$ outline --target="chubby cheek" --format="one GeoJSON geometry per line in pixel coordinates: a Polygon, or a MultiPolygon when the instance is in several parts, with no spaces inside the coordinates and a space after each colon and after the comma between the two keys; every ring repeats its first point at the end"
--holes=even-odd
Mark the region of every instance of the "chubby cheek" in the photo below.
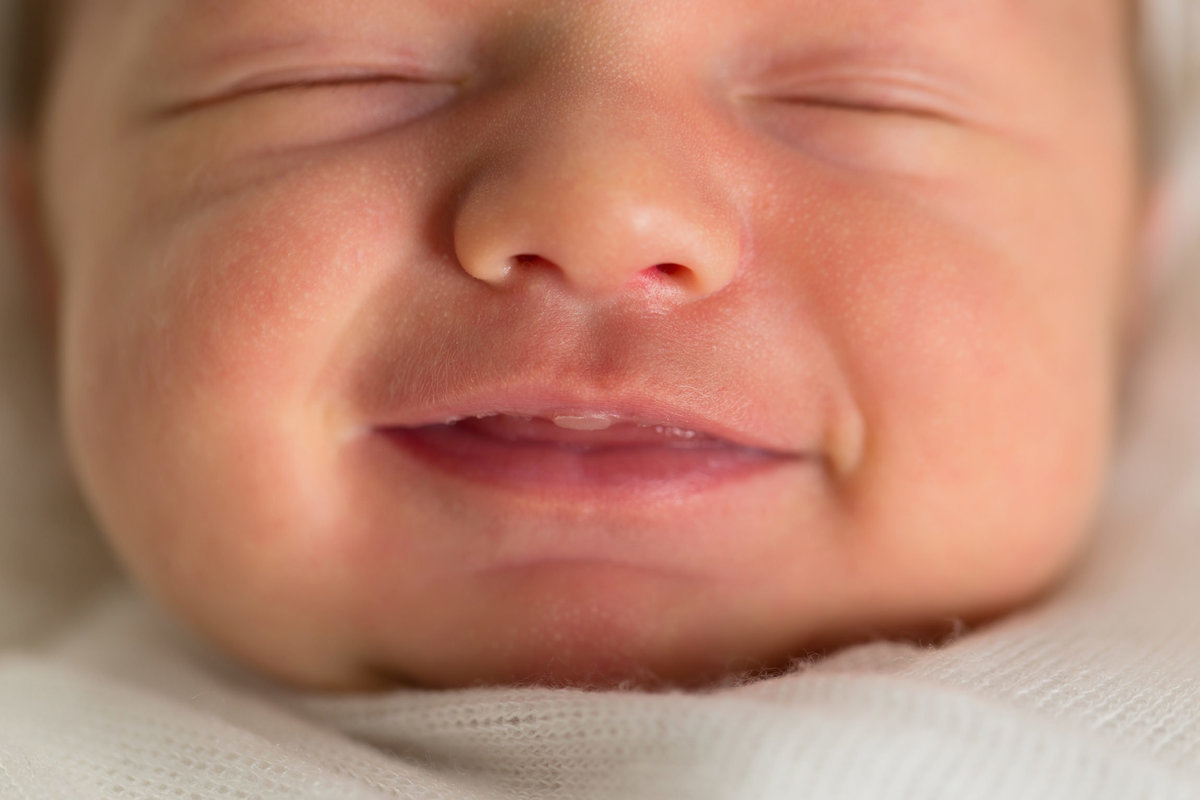
{"type": "Polygon", "coordinates": [[[394,264],[413,264],[419,237],[399,231],[407,209],[393,197],[373,204],[371,179],[335,166],[300,173],[260,191],[251,191],[125,238],[126,247],[75,271],[69,294],[71,327],[66,333],[65,387],[71,443],[88,494],[122,557],[143,581],[198,626],[237,651],[242,637],[299,651],[318,673],[345,670],[322,662],[344,651],[325,638],[303,636],[297,627],[325,628],[336,639],[338,598],[351,587],[339,549],[352,547],[353,531],[344,530],[336,477],[337,415],[336,353],[343,337],[356,335],[355,310],[394,264]],[[247,601],[257,609],[254,617],[244,614],[247,601]],[[370,213],[375,207],[389,209],[387,217],[370,213]],[[327,646],[308,654],[316,640],[327,646]]]}
{"type": "Polygon", "coordinates": [[[818,272],[808,291],[821,299],[819,311],[838,348],[866,425],[862,470],[851,479],[846,496],[853,564],[860,573],[864,607],[886,607],[899,614],[940,608],[967,616],[987,613],[1027,597],[1061,569],[1080,544],[1104,468],[1113,412],[1113,255],[1088,252],[1075,237],[1019,219],[998,229],[1010,233],[1004,244],[933,215],[870,200],[857,206],[874,225],[825,243],[831,266],[818,272]]]}

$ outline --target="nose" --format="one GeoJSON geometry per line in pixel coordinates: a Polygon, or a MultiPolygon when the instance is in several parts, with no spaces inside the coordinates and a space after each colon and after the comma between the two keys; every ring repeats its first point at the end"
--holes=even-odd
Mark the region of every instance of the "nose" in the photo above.
{"type": "Polygon", "coordinates": [[[609,102],[603,113],[577,107],[525,108],[524,119],[537,118],[537,126],[524,126],[478,162],[484,164],[470,179],[459,200],[454,223],[455,248],[460,263],[468,274],[497,288],[514,286],[548,269],[577,293],[595,296],[650,289],[671,291],[682,300],[695,300],[719,291],[734,278],[741,254],[741,227],[732,204],[721,192],[715,161],[706,161],[703,145],[681,132],[682,118],[664,125],[664,111],[648,107],[633,109],[609,102]]]}

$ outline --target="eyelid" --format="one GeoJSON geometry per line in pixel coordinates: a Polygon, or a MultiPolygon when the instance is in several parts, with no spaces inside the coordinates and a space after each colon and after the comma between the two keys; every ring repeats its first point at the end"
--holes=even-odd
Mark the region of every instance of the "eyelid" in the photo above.
{"type": "Polygon", "coordinates": [[[953,91],[922,75],[908,72],[859,70],[846,69],[819,73],[799,80],[786,81],[766,92],[754,91],[745,93],[752,99],[779,103],[868,113],[895,114],[950,123],[968,123],[972,118],[970,104],[962,93],[953,91]]]}
{"type": "Polygon", "coordinates": [[[213,90],[180,100],[169,101],[159,105],[153,115],[158,118],[170,118],[224,103],[279,91],[392,84],[452,88],[460,88],[464,80],[421,74],[417,70],[401,71],[371,67],[337,67],[316,69],[288,69],[253,75],[213,90]]]}
{"type": "Polygon", "coordinates": [[[959,118],[935,106],[906,98],[898,99],[893,97],[879,98],[840,96],[836,94],[814,94],[810,95],[784,96],[773,99],[784,104],[881,115],[892,114],[951,123],[961,122],[959,118]]]}

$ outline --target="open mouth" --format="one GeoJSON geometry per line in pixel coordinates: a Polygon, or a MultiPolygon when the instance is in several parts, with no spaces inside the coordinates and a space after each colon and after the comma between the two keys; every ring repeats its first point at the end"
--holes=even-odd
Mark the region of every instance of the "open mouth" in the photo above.
{"type": "Polygon", "coordinates": [[[600,489],[697,491],[797,457],[741,445],[713,434],[667,422],[586,410],[565,410],[535,416],[518,413],[490,412],[450,419],[443,423],[381,429],[396,443],[427,464],[443,472],[464,479],[525,490],[600,489]]]}

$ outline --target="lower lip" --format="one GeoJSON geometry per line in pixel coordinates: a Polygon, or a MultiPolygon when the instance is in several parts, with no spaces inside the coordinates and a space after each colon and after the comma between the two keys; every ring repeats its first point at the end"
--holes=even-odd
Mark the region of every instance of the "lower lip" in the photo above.
{"type": "Polygon", "coordinates": [[[739,446],[715,439],[699,443],[646,443],[578,446],[555,441],[522,440],[516,441],[488,436],[456,426],[435,425],[426,427],[381,429],[389,439],[417,459],[445,474],[474,482],[534,493],[615,490],[662,494],[693,493],[746,478],[765,470],[796,462],[797,458],[739,446]]]}

